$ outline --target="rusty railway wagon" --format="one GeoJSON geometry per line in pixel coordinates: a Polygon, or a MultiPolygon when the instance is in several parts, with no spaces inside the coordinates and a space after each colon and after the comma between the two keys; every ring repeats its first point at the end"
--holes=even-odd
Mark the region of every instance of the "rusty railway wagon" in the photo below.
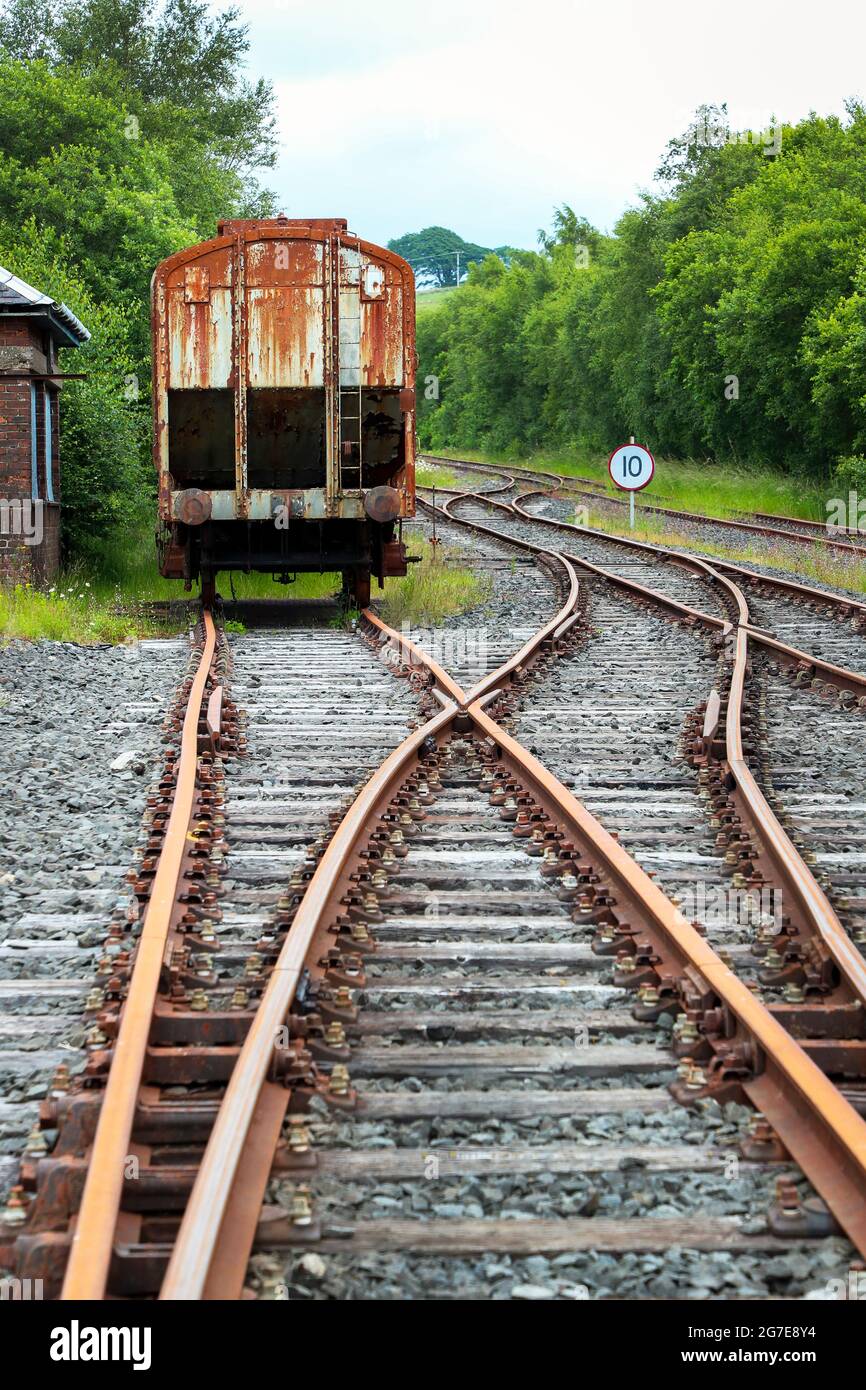
{"type": "Polygon", "coordinates": [[[398,255],[351,235],[343,219],[277,219],[223,221],[215,238],[172,255],[157,268],[151,285],[154,364],[155,463],[159,480],[159,571],[166,577],[200,581],[205,602],[212,600],[218,571],[267,571],[286,583],[298,572],[342,571],[344,588],[361,607],[369,600],[370,578],[405,575],[407,560],[401,534],[403,518],[415,515],[415,296],[413,271],[398,255]]]}

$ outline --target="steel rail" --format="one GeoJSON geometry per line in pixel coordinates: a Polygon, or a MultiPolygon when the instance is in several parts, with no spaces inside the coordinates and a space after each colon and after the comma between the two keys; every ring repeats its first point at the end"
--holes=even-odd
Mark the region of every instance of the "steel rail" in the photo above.
{"type": "Polygon", "coordinates": [[[860,617],[866,624],[866,603],[853,596],[815,588],[780,576],[758,572],[721,557],[713,557],[712,561],[706,561],[691,552],[679,550],[581,525],[531,513],[522,504],[532,496],[546,497],[550,495],[536,489],[518,496],[510,505],[528,520],[564,530],[572,530],[631,548],[661,555],[673,561],[691,561],[713,571],[722,577],[729,574],[741,576],[752,583],[778,589],[810,603],[824,603],[841,609],[847,614],[860,617]]]}
{"type": "MultiPolygon", "coordinates": [[[[338,897],[367,826],[405,778],[408,769],[427,739],[439,736],[470,703],[506,681],[573,617],[580,596],[577,578],[571,565],[564,558],[550,555],[565,568],[569,594],[553,618],[543,625],[524,646],[467,694],[422,648],[384,623],[370,608],[361,616],[412,658],[412,663],[427,668],[443,693],[444,710],[409,736],[373,774],[335,832],[304,894],[230,1078],[179,1229],[160,1293],[161,1300],[181,1300],[215,1296],[212,1290],[226,1287],[220,1274],[221,1234],[226,1231],[235,1178],[248,1153],[260,1096],[265,1087],[279,1030],[291,1008],[304,965],[326,917],[338,897]]],[[[251,1248],[255,1230],[255,1210],[248,1205],[243,1239],[232,1225],[232,1251],[251,1248]]],[[[234,1279],[244,1277],[235,1260],[234,1279]]]]}
{"type": "Polygon", "coordinates": [[[845,609],[851,616],[858,616],[866,622],[866,602],[859,600],[852,595],[842,594],[815,588],[781,576],[764,574],[739,565],[725,558],[714,558],[713,565],[721,571],[740,575],[748,581],[757,585],[765,584],[782,590],[805,602],[825,603],[845,609]]]}
{"type": "Polygon", "coordinates": [[[97,1300],[105,1294],[116,1226],[122,1201],[125,1162],[128,1157],[136,1108],[169,929],[176,902],[180,872],[195,801],[198,754],[198,728],[207,680],[216,645],[216,630],[211,613],[203,613],[205,639],[200,661],[192,682],[182,728],[176,784],[164,842],[136,947],[134,964],[110,1065],[61,1294],[63,1300],[97,1300]]]}
{"type": "Polygon", "coordinates": [[[382,621],[372,609],[368,608],[362,611],[362,618],[402,651],[409,656],[409,667],[427,668],[443,692],[459,708],[463,708],[469,699],[462,687],[431,657],[417,644],[382,621]]]}
{"type": "MultiPolygon", "coordinates": [[[[570,563],[608,580],[642,599],[650,599],[678,616],[691,621],[696,621],[725,633],[734,629],[731,622],[686,605],[658,591],[599,566],[577,555],[563,555],[570,563]]],[[[492,507],[497,507],[513,515],[516,509],[513,504],[498,503],[481,494],[465,493],[448,501],[441,510],[451,520],[517,547],[543,554],[560,552],[548,552],[542,547],[521,538],[513,537],[477,521],[458,517],[449,509],[466,500],[476,500],[492,507]]],[[[735,586],[722,582],[722,587],[737,591],[730,596],[738,603],[738,611],[743,612],[744,599],[735,586]]],[[[695,568],[701,567],[705,563],[695,560],[695,568]]],[[[566,529],[567,523],[553,523],[566,529]]]]}
{"type": "MultiPolygon", "coordinates": [[[[458,703],[450,698],[441,713],[414,732],[372,777],[335,834],[312,879],[292,925],[220,1107],[175,1244],[160,1296],[166,1300],[207,1297],[225,1218],[271,1062],[277,1031],[287,1017],[309,949],[346,876],[362,835],[377,809],[384,805],[426,739],[443,735],[460,713],[466,697],[458,703]]],[[[838,1179],[825,1198],[839,1221],[862,1250],[866,1251],[866,1223],[858,1221],[866,1176],[866,1125],[799,1045],[736,978],[660,890],[581,805],[484,713],[483,705],[495,696],[497,682],[486,677],[470,694],[475,696],[465,711],[481,734],[495,743],[543,797],[555,790],[558,811],[565,807],[578,832],[601,852],[613,875],[647,910],[681,951],[684,960],[698,968],[763,1049],[782,1081],[775,1091],[794,1090],[822,1136],[815,1153],[810,1153],[811,1170],[820,1169],[819,1191],[826,1187],[827,1153],[831,1151],[830,1167],[838,1179]]],[[[570,620],[577,598],[576,576],[565,557],[559,557],[570,573],[569,597],[559,615],[536,636],[534,647],[570,620]]],[[[432,670],[433,664],[423,651],[400,634],[391,633],[400,648],[432,670]]],[[[506,669],[518,670],[523,650],[498,670],[500,685],[506,669]]],[[[782,1105],[778,1131],[787,1138],[789,1106],[782,1105]]],[[[369,611],[364,615],[384,635],[388,626],[369,611]]],[[[527,542],[514,542],[522,549],[541,551],[527,542]]]]}
{"type": "MultiPolygon", "coordinates": [[[[755,641],[794,659],[807,661],[825,672],[828,678],[843,686],[863,693],[866,689],[866,677],[849,669],[838,667],[814,655],[788,645],[751,623],[746,599],[738,585],[726,583],[729,575],[741,575],[748,580],[789,591],[811,602],[823,602],[841,608],[845,614],[860,614],[866,621],[866,605],[852,598],[815,589],[787,580],[760,574],[727,562],[705,561],[701,557],[624,537],[612,537],[607,533],[551,518],[536,515],[526,510],[521,504],[526,497],[545,494],[529,493],[516,498],[512,504],[494,504],[513,510],[526,519],[564,531],[571,530],[620,542],[624,545],[658,555],[667,560],[707,572],[708,576],[718,578],[737,603],[740,625],[747,628],[755,641]]],[[[615,582],[626,585],[633,583],[622,576],[577,556],[571,556],[583,567],[605,576],[615,582]]],[[[479,494],[479,500],[487,503],[488,499],[479,494]]]]}
{"type": "Polygon", "coordinates": [[[776,660],[787,659],[790,664],[796,663],[802,667],[809,667],[813,672],[822,674],[828,682],[841,689],[850,690],[861,698],[866,697],[866,675],[838,666],[801,649],[796,648],[779,640],[766,631],[756,628],[749,624],[742,625],[752,642],[765,648],[776,660]]]}
{"type": "MultiPolygon", "coordinates": [[[[716,524],[733,529],[795,541],[801,543],[822,546],[828,549],[850,555],[866,555],[866,546],[856,545],[852,542],[837,541],[828,536],[817,536],[757,522],[740,521],[733,518],[715,517],[685,510],[658,506],[651,503],[643,503],[644,511],[681,520],[706,524],[716,524]]],[[[604,491],[598,492],[572,486],[577,481],[585,481],[529,469],[513,471],[540,477],[558,478],[558,486],[565,487],[577,495],[623,507],[627,505],[624,499],[608,493],[603,482],[599,485],[604,491]]],[[[468,460],[443,460],[453,467],[468,470],[483,465],[473,465],[468,460]]],[[[796,523],[796,518],[779,518],[796,523]]],[[[821,523],[807,522],[805,524],[815,526],[821,523]]],[[[496,471],[495,466],[487,465],[492,471],[496,471]]]]}
{"type": "Polygon", "coordinates": [[[539,802],[557,816],[565,818],[577,843],[598,855],[621,894],[637,908],[642,919],[653,926],[681,971],[688,966],[696,969],[761,1050],[755,1081],[745,1083],[772,1104],[774,1128],[794,1158],[802,1153],[804,1170],[861,1254],[866,1254],[866,1122],[765,1005],[744,985],[645,872],[573,794],[475,703],[468,710],[480,732],[499,748],[539,802]],[[801,1119],[805,1113],[814,1130],[806,1136],[801,1131],[801,1119]]]}
{"type": "Polygon", "coordinates": [[[338,827],[313,874],[282,947],[233,1070],[213,1126],[177,1236],[159,1296],[163,1300],[200,1299],[204,1294],[217,1252],[217,1240],[255,1114],[260,1093],[267,1080],[279,1034],[292,1005],[304,965],[317,932],[347,870],[366,825],[405,779],[407,769],[428,738],[434,738],[450,724],[458,709],[451,700],[441,712],[409,735],[372,775],[338,827]]]}
{"type": "Polygon", "coordinates": [[[726,716],[726,762],[742,796],[764,848],[776,866],[781,881],[794,893],[814,931],[824,942],[844,977],[862,1003],[866,1005],[866,963],[844,929],[829,901],[779,822],[763,795],[744,757],[741,730],[748,656],[749,633],[741,627],[737,634],[737,643],[726,716]]]}
{"type": "MultiPolygon", "coordinates": [[[[866,1005],[866,963],[844,929],[828,899],[774,814],[759,787],[743,755],[741,727],[750,636],[763,645],[796,659],[804,659],[837,674],[858,687],[866,684],[856,673],[846,672],[782,644],[749,627],[747,606],[739,587],[719,576],[735,593],[740,619],[737,627],[734,660],[726,717],[726,763],[760,843],[767,853],[780,879],[798,903],[810,931],[825,943],[842,976],[858,999],[866,1005]]],[[[643,598],[661,599],[667,609],[674,601],[623,577],[593,567],[599,573],[623,587],[639,591],[643,598]]],[[[526,516],[518,501],[508,504],[494,502],[475,494],[463,494],[463,499],[475,497],[487,506],[526,516]]],[[[719,621],[694,609],[694,614],[701,622],[718,625],[719,621]]],[[[694,557],[699,566],[712,574],[711,565],[694,557]]],[[[553,525],[559,529],[570,529],[569,524],[553,521],[553,525]]],[[[444,509],[453,520],[462,521],[450,512],[451,502],[444,509]]],[[[479,523],[463,520],[464,525],[478,527],[479,523]]],[[[534,543],[518,542],[528,546],[534,543]]]]}

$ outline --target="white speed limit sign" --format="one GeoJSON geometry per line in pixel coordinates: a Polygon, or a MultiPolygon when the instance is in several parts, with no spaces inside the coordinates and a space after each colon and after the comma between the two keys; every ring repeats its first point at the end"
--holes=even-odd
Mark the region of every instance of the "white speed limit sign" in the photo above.
{"type": "Polygon", "coordinates": [[[654,459],[648,448],[632,443],[617,447],[611,455],[608,462],[609,473],[613,481],[618,488],[632,492],[641,490],[651,481],[655,468],[654,459]]]}

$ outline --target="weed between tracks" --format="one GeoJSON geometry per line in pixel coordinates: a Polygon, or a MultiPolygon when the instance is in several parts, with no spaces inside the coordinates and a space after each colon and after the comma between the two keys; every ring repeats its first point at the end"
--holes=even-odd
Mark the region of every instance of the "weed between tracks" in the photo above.
{"type": "Polygon", "coordinates": [[[443,488],[447,490],[454,489],[460,490],[466,486],[465,475],[460,475],[456,472],[439,466],[424,463],[417,466],[416,471],[416,482],[418,486],[443,488]]]}
{"type": "Polygon", "coordinates": [[[713,543],[673,530],[662,521],[648,516],[641,518],[638,511],[634,532],[625,525],[619,525],[607,514],[590,507],[588,521],[590,526],[609,533],[717,557],[746,565],[753,564],[796,574],[806,583],[810,580],[855,592],[866,592],[866,565],[854,559],[838,558],[821,548],[782,542],[759,545],[732,542],[728,544],[713,543]]]}
{"type": "Polygon", "coordinates": [[[377,606],[384,620],[394,627],[406,622],[418,625],[434,624],[475,607],[488,599],[492,590],[492,580],[487,576],[480,576],[464,566],[453,563],[454,552],[440,545],[436,551],[426,541],[413,537],[408,544],[409,553],[421,556],[419,563],[412,565],[405,579],[385,580],[384,597],[377,606]]]}
{"type": "MultiPolygon", "coordinates": [[[[162,579],[156,572],[155,553],[150,532],[110,540],[90,563],[79,563],[64,573],[48,593],[26,586],[0,587],[0,639],[57,640],[86,644],[119,643],[141,637],[163,636],[186,627],[186,617],[156,617],[147,605],[187,598],[180,582],[162,579]]],[[[421,557],[405,579],[386,580],[380,606],[387,622],[435,623],[475,606],[489,597],[491,581],[453,563],[441,546],[437,557],[426,542],[413,536],[408,542],[409,551],[421,557]]],[[[235,574],[232,581],[236,598],[323,598],[339,592],[342,577],[336,573],[300,574],[290,586],[277,583],[267,574],[235,574]]],[[[231,596],[229,576],[220,575],[219,587],[224,599],[231,596]]]]}
{"type": "MultiPolygon", "coordinates": [[[[166,635],[185,626],[185,618],[161,618],[148,611],[146,605],[194,597],[184,593],[181,581],[164,579],[157,573],[152,524],[148,523],[139,530],[113,536],[101,544],[92,557],[65,570],[49,592],[41,592],[28,585],[0,586],[0,638],[61,640],[85,644],[116,643],[142,637],[166,635]]],[[[301,574],[288,586],[274,582],[268,574],[235,575],[232,581],[237,598],[318,598],[332,595],[340,589],[341,577],[337,574],[301,574]]],[[[221,575],[219,587],[225,598],[231,595],[228,575],[221,575]]]]}
{"type": "MultiPolygon", "coordinates": [[[[738,512],[769,512],[823,522],[827,520],[826,499],[838,492],[838,485],[828,481],[823,484],[766,470],[738,468],[729,464],[703,464],[692,461],[665,459],[656,456],[656,475],[639,496],[656,504],[728,519],[738,512]]],[[[580,476],[603,482],[609,494],[621,499],[623,495],[612,485],[607,468],[607,456],[576,447],[566,452],[541,453],[527,457],[491,456],[485,453],[454,449],[447,451],[454,459],[491,464],[506,469],[510,465],[554,472],[564,476],[580,476]]]]}

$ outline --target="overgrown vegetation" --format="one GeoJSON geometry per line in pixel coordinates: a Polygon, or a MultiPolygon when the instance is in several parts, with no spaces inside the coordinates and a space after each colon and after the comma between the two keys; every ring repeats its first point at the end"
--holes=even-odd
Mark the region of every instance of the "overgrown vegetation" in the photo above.
{"type": "Polygon", "coordinates": [[[377,606],[384,620],[398,629],[403,622],[419,625],[435,625],[447,618],[468,610],[486,601],[493,589],[490,579],[454,562],[454,551],[440,545],[435,549],[427,542],[414,537],[408,544],[410,553],[421,557],[419,563],[411,565],[405,578],[385,581],[384,596],[377,606]]]}
{"type": "MultiPolygon", "coordinates": [[[[653,480],[637,497],[638,511],[646,503],[697,512],[712,516],[727,517],[744,512],[767,512],[826,521],[825,502],[827,489],[816,480],[791,476],[772,468],[749,468],[734,464],[716,465],[666,458],[656,454],[657,469],[653,480]]],[[[509,463],[603,483],[607,493],[620,499],[625,495],[612,484],[607,467],[607,457],[601,451],[584,448],[545,450],[522,456],[519,451],[447,450],[446,454],[472,462],[498,464],[507,469],[509,463]]]]}
{"type": "Polygon", "coordinates": [[[855,559],[846,557],[842,550],[831,551],[823,547],[794,546],[781,541],[759,544],[745,533],[732,537],[729,541],[698,539],[686,531],[680,532],[668,522],[650,513],[637,511],[635,530],[630,530],[625,514],[621,520],[609,512],[589,505],[587,524],[610,533],[732,560],[745,566],[764,566],[789,573],[794,572],[807,583],[811,580],[856,592],[866,592],[866,565],[855,559]]]}
{"type": "Polygon", "coordinates": [[[219,216],[268,214],[274,210],[272,197],[258,186],[255,174],[275,162],[273,97],[267,82],[248,82],[242,72],[249,41],[237,7],[214,14],[203,0],[3,0],[0,10],[0,264],[67,304],[92,332],[91,343],[65,356],[66,370],[87,372],[87,381],[68,383],[62,397],[62,476],[64,545],[67,556],[95,558],[107,533],[151,514],[156,487],[150,462],[150,384],[149,282],[156,263],[177,249],[214,234],[219,216]]]}
{"type": "Polygon", "coordinates": [[[866,454],[866,404],[862,376],[866,328],[866,108],[851,101],[845,120],[814,116],[774,131],[774,140],[731,137],[724,108],[701,107],[693,128],[669,145],[654,186],[607,237],[564,206],[537,252],[514,253],[509,268],[494,256],[471,268],[467,283],[417,324],[422,376],[438,377],[439,400],[420,396],[419,427],[424,446],[530,450],[576,444],[602,451],[633,435],[661,454],[818,478],[866,454]]]}

